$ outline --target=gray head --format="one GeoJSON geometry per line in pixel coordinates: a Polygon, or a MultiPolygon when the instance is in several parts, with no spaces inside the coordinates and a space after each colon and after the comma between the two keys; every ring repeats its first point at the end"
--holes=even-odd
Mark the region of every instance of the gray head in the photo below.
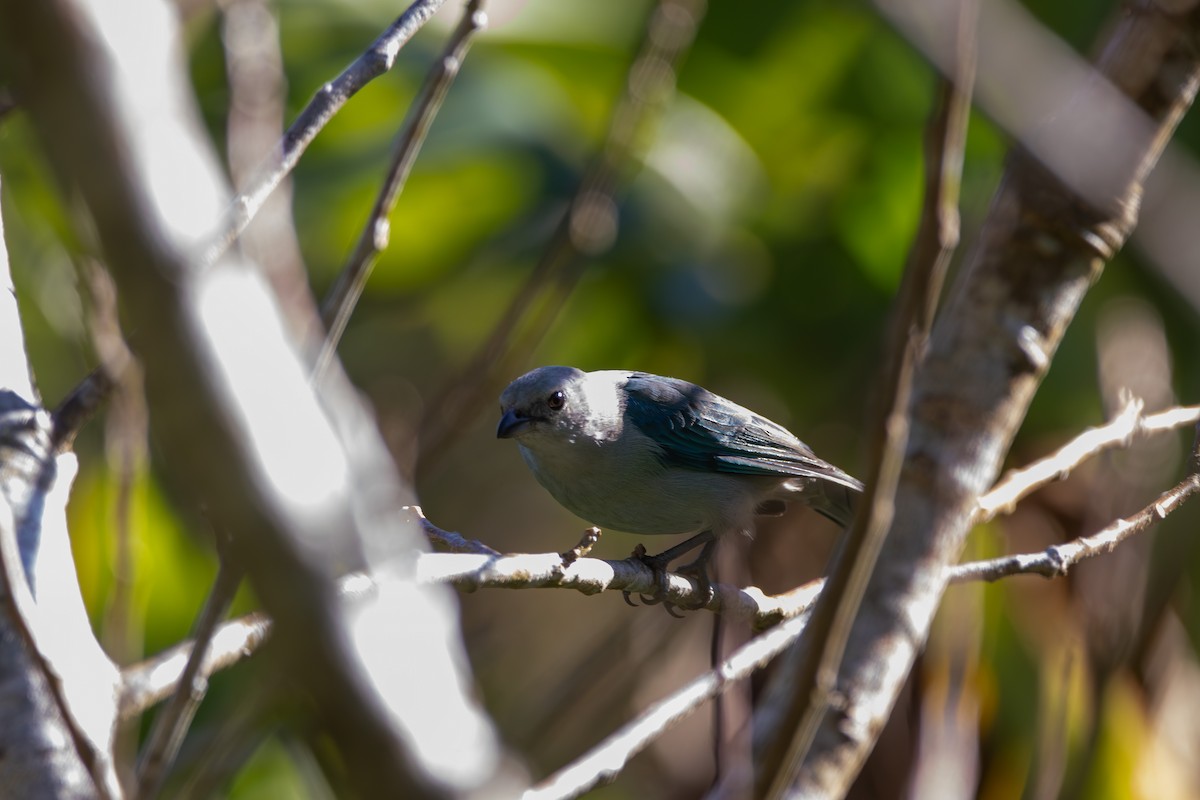
{"type": "Polygon", "coordinates": [[[573,442],[581,437],[602,440],[611,438],[620,432],[622,406],[619,389],[627,373],[608,371],[586,373],[576,368],[563,366],[548,366],[535,369],[515,380],[505,389],[500,398],[502,416],[497,429],[497,438],[514,438],[528,446],[535,446],[538,441],[548,439],[573,442]]]}

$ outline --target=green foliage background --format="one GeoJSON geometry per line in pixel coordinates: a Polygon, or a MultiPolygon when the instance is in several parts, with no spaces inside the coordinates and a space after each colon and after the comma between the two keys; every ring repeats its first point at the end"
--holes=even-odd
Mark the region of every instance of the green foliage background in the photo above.
{"type": "MultiPolygon", "coordinates": [[[[644,141],[621,205],[619,236],[612,250],[593,260],[529,363],[641,369],[692,379],[787,424],[827,459],[861,475],[869,431],[865,430],[889,307],[917,223],[922,179],[921,140],[935,79],[925,61],[865,4],[805,2],[714,3],[679,78],[679,92],[644,141]]],[[[583,527],[535,485],[510,443],[494,440],[495,413],[481,412],[435,460],[414,448],[415,426],[440,388],[467,363],[531,268],[602,135],[650,5],[642,0],[595,3],[531,0],[493,7],[493,27],[478,39],[425,147],[392,220],[392,236],[340,350],[347,370],[371,401],[403,467],[414,472],[425,511],[436,523],[508,551],[566,549],[583,527]]],[[[1200,786],[1186,748],[1167,748],[1161,694],[1145,658],[1127,664],[1130,646],[1103,660],[1095,631],[1097,607],[1140,608],[1138,584],[1100,572],[1104,592],[1081,593],[1076,581],[1009,580],[998,586],[953,588],[915,685],[910,714],[930,726],[949,688],[964,685],[977,710],[979,797],[1035,796],[1046,785],[1085,797],[1187,797],[1200,786]]],[[[655,609],[628,609],[616,598],[541,591],[488,592],[462,596],[465,634],[483,698],[505,736],[539,776],[561,765],[707,664],[707,615],[676,622],[655,609]]],[[[184,638],[215,571],[209,532],[196,509],[178,508],[158,460],[187,457],[155,451],[132,488],[133,572],[114,575],[115,476],[106,458],[105,424],[100,420],[81,438],[72,522],[81,580],[98,629],[111,636],[113,587],[128,581],[132,636],[121,657],[135,660],[184,638]]],[[[32,360],[43,396],[51,406],[94,365],[78,268],[89,253],[20,113],[0,124],[4,222],[32,360]]],[[[314,291],[327,290],[362,227],[404,112],[459,10],[451,3],[402,53],[395,69],[355,97],[313,144],[295,173],[295,217],[314,291]]],[[[1109,313],[1134,301],[1162,322],[1181,403],[1200,395],[1195,357],[1197,314],[1133,247],[1109,266],[1068,335],[1014,450],[1014,465],[1046,452],[1104,417],[1097,381],[1096,328],[1109,313]]],[[[395,3],[310,1],[278,4],[290,120],[319,86],[347,65],[401,9],[395,3]]],[[[1023,513],[976,533],[968,548],[974,556],[1037,548],[1100,526],[1105,475],[1126,475],[1120,455],[1035,498],[1023,513]]],[[[236,798],[325,796],[310,751],[276,731],[279,708],[263,715],[244,747],[245,766],[215,791],[236,798]]],[[[1176,568],[1152,586],[1170,596],[1171,664],[1195,674],[1194,513],[1164,524],[1157,549],[1137,549],[1133,570],[1176,568]]],[[[603,797],[689,797],[711,780],[706,718],[699,717],[643,757],[603,797]]],[[[745,553],[755,583],[782,590],[819,573],[834,534],[802,513],[766,527],[745,553]]],[[[218,148],[224,149],[228,94],[217,10],[205,3],[184,9],[197,100],[218,148]]],[[[206,747],[264,677],[264,664],[248,664],[217,677],[184,754],[179,780],[212,763],[206,747]]],[[[964,249],[986,209],[1011,141],[980,114],[972,120],[963,189],[964,249]]],[[[1029,10],[1083,53],[1115,9],[1108,3],[1038,1],[1029,10]]],[[[1178,478],[1178,449],[1158,484],[1141,487],[1111,514],[1128,514],[1178,478]]],[[[636,540],[617,532],[602,539],[599,555],[620,558],[636,540]]],[[[912,735],[898,745],[901,763],[916,762],[912,735]]],[[[1179,140],[1193,150],[1200,134],[1186,122],[1179,140]]],[[[902,787],[905,770],[884,765],[879,773],[902,787]]],[[[396,669],[404,669],[404,642],[396,642],[396,669]]]]}

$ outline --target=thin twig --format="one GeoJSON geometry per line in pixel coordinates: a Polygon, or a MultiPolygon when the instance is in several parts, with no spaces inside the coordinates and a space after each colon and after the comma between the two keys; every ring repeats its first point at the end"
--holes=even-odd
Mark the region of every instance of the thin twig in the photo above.
{"type": "Polygon", "coordinates": [[[418,429],[422,431],[421,458],[426,466],[441,456],[468,418],[473,417],[514,361],[522,361],[544,335],[582,275],[586,263],[579,256],[596,257],[608,249],[617,236],[617,195],[651,110],[663,106],[674,87],[677,69],[691,44],[706,10],[703,0],[661,0],[651,12],[644,39],[624,81],[624,92],[614,108],[603,144],[588,167],[539,260],[505,310],[489,336],[463,370],[450,380],[430,403],[418,429]],[[520,327],[533,307],[540,308],[519,345],[514,345],[520,327]]]}
{"type": "Polygon", "coordinates": [[[178,753],[189,726],[207,690],[206,674],[203,669],[218,626],[227,614],[244,575],[244,569],[229,556],[228,547],[219,547],[222,553],[217,575],[201,613],[194,626],[191,650],[175,691],[165,708],[158,714],[138,761],[138,797],[147,800],[158,795],[170,767],[178,753]]]}
{"type": "Polygon", "coordinates": [[[457,75],[475,34],[486,27],[487,17],[481,9],[482,0],[469,1],[441,56],[430,70],[418,96],[414,101],[398,137],[387,175],[354,250],[322,305],[322,317],[327,333],[313,371],[318,383],[338,344],[378,256],[388,245],[390,227],[388,219],[403,189],[430,127],[457,75]]]}
{"type": "Polygon", "coordinates": [[[252,185],[236,196],[212,240],[208,242],[198,260],[201,268],[214,264],[251,221],[266,199],[292,170],[307,147],[329,121],[351,97],[368,83],[391,69],[400,50],[443,4],[445,0],[416,0],[374,41],[370,47],[333,80],[323,85],[285,133],[278,148],[259,169],[252,185]]]}
{"type": "Polygon", "coordinates": [[[1117,520],[1097,533],[1065,543],[1053,545],[1040,553],[1012,555],[958,566],[953,569],[951,581],[960,582],[972,580],[994,581],[1001,578],[1019,574],[1037,574],[1049,578],[1063,576],[1073,566],[1083,560],[1112,551],[1123,541],[1146,530],[1176,510],[1200,490],[1200,474],[1193,470],[1184,480],[1159,496],[1156,500],[1133,515],[1117,520]]]}
{"type": "Polygon", "coordinates": [[[1200,421],[1200,405],[1177,407],[1145,416],[1141,399],[1129,398],[1114,418],[1104,425],[1086,430],[1054,453],[1022,468],[1011,471],[979,500],[975,524],[986,522],[1000,514],[1009,512],[1022,499],[1045,485],[1062,479],[1087,460],[1110,449],[1127,446],[1133,442],[1154,434],[1178,429],[1200,421]]]}
{"type": "MultiPolygon", "coordinates": [[[[194,641],[186,640],[140,663],[129,666],[122,671],[120,696],[118,703],[118,717],[123,723],[135,720],[148,710],[169,697],[183,684],[183,676],[194,649],[194,641]]],[[[217,628],[212,637],[208,653],[201,666],[197,677],[206,678],[219,671],[232,666],[255,652],[268,637],[272,623],[264,613],[256,612],[224,623],[217,628]]]]}
{"type": "MultiPolygon", "coordinates": [[[[193,639],[178,644],[159,654],[122,670],[118,706],[118,718],[124,722],[135,719],[176,692],[183,683],[184,671],[190,663],[195,646],[193,639]]],[[[268,640],[273,622],[263,612],[255,612],[219,625],[212,634],[207,653],[196,674],[199,679],[205,679],[216,672],[230,667],[256,652],[268,640]]],[[[362,597],[374,590],[374,582],[365,574],[355,573],[344,577],[338,582],[341,596],[348,598],[362,597]]]]}
{"type": "Polygon", "coordinates": [[[69,703],[59,674],[42,650],[30,621],[35,618],[35,601],[25,576],[16,538],[16,523],[7,499],[0,494],[0,577],[4,585],[0,589],[0,600],[13,628],[20,638],[30,658],[44,678],[48,690],[68,732],[75,750],[91,779],[98,798],[116,798],[115,783],[110,782],[110,776],[115,777],[113,766],[106,753],[97,748],[76,717],[69,703]]]}

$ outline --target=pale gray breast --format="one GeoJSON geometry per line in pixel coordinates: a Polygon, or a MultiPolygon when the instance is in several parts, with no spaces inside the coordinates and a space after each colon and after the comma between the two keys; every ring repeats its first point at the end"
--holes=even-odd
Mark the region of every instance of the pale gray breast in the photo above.
{"type": "Polygon", "coordinates": [[[647,535],[694,533],[703,530],[747,529],[752,525],[753,511],[767,488],[762,482],[740,476],[683,469],[664,464],[652,439],[629,427],[619,438],[608,442],[578,441],[569,445],[540,442],[536,452],[522,445],[521,452],[539,482],[565,507],[592,524],[621,531],[647,535]]]}

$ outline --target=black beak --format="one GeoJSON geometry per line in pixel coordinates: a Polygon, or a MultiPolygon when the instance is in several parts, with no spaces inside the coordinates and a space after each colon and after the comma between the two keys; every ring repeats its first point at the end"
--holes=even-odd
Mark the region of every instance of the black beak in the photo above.
{"type": "Polygon", "coordinates": [[[504,413],[498,425],[496,434],[497,438],[512,438],[531,422],[531,418],[520,415],[514,410],[510,409],[504,413]]]}

